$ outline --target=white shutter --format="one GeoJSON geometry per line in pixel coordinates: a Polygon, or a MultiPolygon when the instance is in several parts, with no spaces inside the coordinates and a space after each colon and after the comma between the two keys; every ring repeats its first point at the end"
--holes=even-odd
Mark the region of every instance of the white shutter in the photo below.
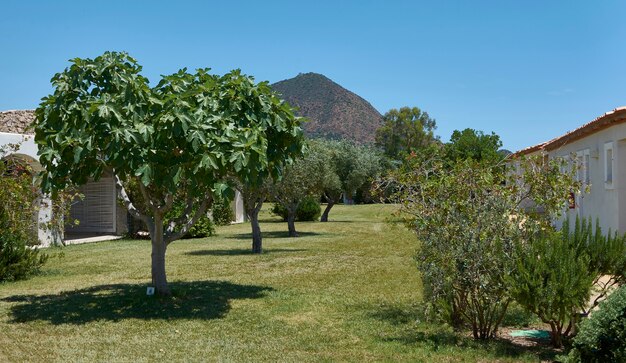
{"type": "Polygon", "coordinates": [[[115,220],[116,203],[115,194],[115,186],[114,179],[110,177],[104,177],[96,182],[90,182],[80,187],[80,193],[84,195],[83,199],[73,204],[70,211],[71,218],[79,221],[79,225],[68,228],[72,232],[94,232],[115,233],[115,220]]]}

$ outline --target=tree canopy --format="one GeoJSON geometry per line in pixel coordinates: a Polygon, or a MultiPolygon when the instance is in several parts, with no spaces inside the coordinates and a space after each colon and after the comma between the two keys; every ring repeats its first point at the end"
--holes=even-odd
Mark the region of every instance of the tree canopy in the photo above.
{"type": "Polygon", "coordinates": [[[41,184],[45,191],[56,191],[68,185],[78,185],[101,178],[105,171],[113,173],[117,181],[119,195],[132,215],[143,220],[148,227],[152,241],[152,279],[159,293],[169,294],[165,272],[165,251],[168,244],[184,235],[211,204],[214,194],[227,193],[226,176],[236,175],[238,179],[250,184],[260,183],[267,175],[278,176],[284,163],[301,150],[303,141],[298,119],[294,115],[290,106],[276,97],[266,82],[256,83],[236,69],[222,76],[210,74],[208,67],[191,73],[184,69],[163,77],[156,86],[150,87],[148,79],[140,74],[142,67],[126,53],[107,52],[94,59],[73,58],[71,66],[52,78],[54,93],[44,98],[36,112],[35,137],[44,171],[41,184]],[[124,189],[124,181],[138,180],[144,207],[132,203],[124,189]],[[181,215],[166,221],[163,216],[171,209],[175,198],[184,198],[186,205],[181,215]]]}
{"type": "Polygon", "coordinates": [[[433,143],[439,139],[433,134],[436,127],[436,121],[429,116],[428,114],[417,107],[403,107],[399,109],[390,109],[383,117],[383,124],[376,132],[375,141],[376,145],[384,150],[385,155],[395,160],[399,160],[410,153],[433,143]]]}
{"type": "Polygon", "coordinates": [[[480,131],[468,128],[461,131],[455,130],[450,138],[450,142],[445,144],[444,148],[446,157],[449,161],[454,161],[470,159],[476,161],[482,161],[490,163],[496,163],[502,160],[505,156],[498,150],[503,146],[499,136],[496,133],[486,134],[480,131]]]}

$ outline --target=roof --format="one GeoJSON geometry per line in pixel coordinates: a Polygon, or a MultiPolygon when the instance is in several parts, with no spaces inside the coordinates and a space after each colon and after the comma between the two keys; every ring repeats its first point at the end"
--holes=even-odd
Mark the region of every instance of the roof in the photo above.
{"type": "Polygon", "coordinates": [[[0,132],[3,132],[19,134],[32,134],[34,133],[32,129],[29,129],[29,127],[35,119],[34,110],[11,110],[7,111],[0,111],[0,132]]]}
{"type": "Polygon", "coordinates": [[[551,151],[570,143],[610,127],[626,122],[626,107],[620,107],[608,112],[585,124],[563,135],[550,140],[518,151],[511,156],[515,157],[530,154],[539,150],[546,151],[551,151]]]}

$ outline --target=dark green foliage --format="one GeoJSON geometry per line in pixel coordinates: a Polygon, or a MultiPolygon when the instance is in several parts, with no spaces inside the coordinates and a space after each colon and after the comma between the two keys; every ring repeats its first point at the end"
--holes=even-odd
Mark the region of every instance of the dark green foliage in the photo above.
{"type": "MultiPolygon", "coordinates": [[[[318,199],[312,196],[307,196],[300,202],[296,211],[296,221],[317,221],[321,214],[321,208],[320,203],[318,199]]],[[[279,203],[275,203],[272,209],[272,213],[283,218],[284,221],[287,221],[287,216],[288,214],[287,209],[280,204],[279,203]]]]}
{"type": "Polygon", "coordinates": [[[568,362],[626,362],[626,287],[620,287],[599,305],[599,310],[593,312],[589,318],[583,321],[580,325],[579,331],[572,344],[572,348],[566,360],[568,362]]]}
{"type": "Polygon", "coordinates": [[[578,253],[574,240],[566,237],[565,233],[548,231],[533,240],[531,245],[519,247],[519,255],[514,274],[511,275],[511,296],[521,305],[538,316],[545,323],[550,325],[552,342],[555,347],[561,347],[564,339],[569,337],[578,321],[579,311],[583,310],[589,298],[594,279],[593,275],[589,270],[589,259],[587,255],[578,253]]]}
{"type": "Polygon", "coordinates": [[[446,158],[452,162],[460,160],[471,159],[476,161],[485,162],[495,165],[504,159],[504,155],[498,151],[502,145],[499,136],[494,133],[488,134],[472,129],[468,128],[461,131],[455,130],[452,135],[449,143],[445,144],[444,148],[446,158]]]}
{"type": "MultiPolygon", "coordinates": [[[[215,232],[215,227],[213,221],[205,214],[197,219],[197,220],[194,224],[189,230],[182,238],[200,238],[212,236],[215,232]]],[[[173,207],[168,213],[168,217],[172,218],[170,217],[181,215],[183,212],[185,207],[184,203],[180,202],[175,202],[173,207]]]]}
{"type": "Polygon", "coordinates": [[[235,216],[229,200],[225,199],[217,199],[213,204],[211,211],[213,221],[216,225],[221,226],[229,225],[235,220],[235,216]]]}
{"type": "MultiPolygon", "coordinates": [[[[28,239],[23,238],[19,233],[13,233],[10,227],[3,225],[0,229],[0,282],[7,281],[11,281],[23,279],[39,272],[40,268],[47,259],[47,255],[40,254],[38,250],[29,248],[27,244],[28,239]]],[[[5,222],[4,217],[0,216],[0,223],[5,222]]]]}
{"type": "Polygon", "coordinates": [[[389,110],[383,117],[383,124],[376,132],[376,145],[384,151],[385,155],[392,159],[398,160],[403,159],[406,155],[425,147],[439,140],[434,134],[436,127],[436,122],[425,112],[416,107],[403,107],[398,110],[394,109],[389,110]]]}
{"type": "Polygon", "coordinates": [[[535,323],[539,322],[536,316],[532,313],[527,310],[514,301],[509,305],[509,306],[502,322],[502,326],[519,328],[522,327],[528,327],[535,323]]]}

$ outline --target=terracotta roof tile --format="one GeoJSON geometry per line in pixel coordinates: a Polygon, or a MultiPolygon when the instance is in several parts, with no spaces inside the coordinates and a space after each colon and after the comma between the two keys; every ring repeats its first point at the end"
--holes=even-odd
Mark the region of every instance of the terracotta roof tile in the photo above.
{"type": "Polygon", "coordinates": [[[608,112],[581,126],[563,135],[542,143],[518,151],[511,156],[515,157],[525,155],[541,150],[549,151],[553,150],[594,133],[598,132],[612,126],[626,122],[626,107],[620,107],[608,112]]]}

